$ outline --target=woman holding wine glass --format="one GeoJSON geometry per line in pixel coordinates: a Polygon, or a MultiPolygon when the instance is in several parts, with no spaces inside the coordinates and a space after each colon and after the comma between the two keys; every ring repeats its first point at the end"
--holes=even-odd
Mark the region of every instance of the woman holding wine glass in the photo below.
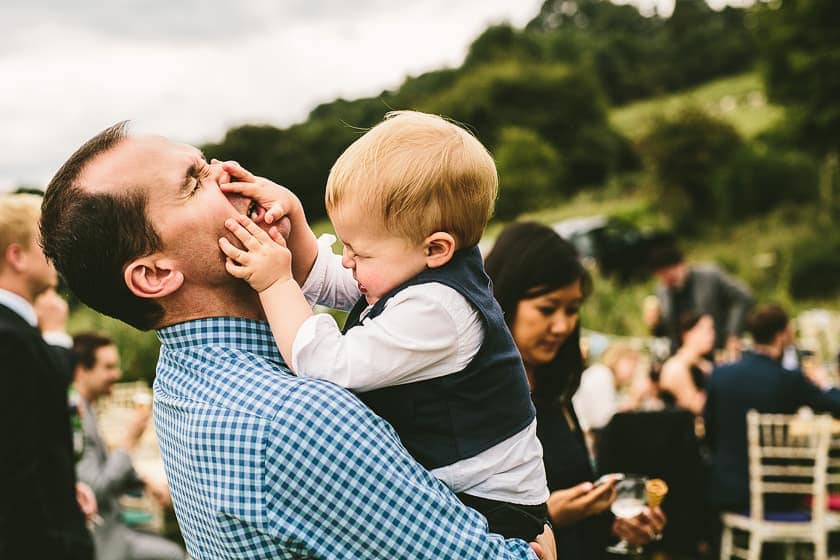
{"type": "Polygon", "coordinates": [[[647,510],[632,518],[614,518],[608,510],[616,497],[616,479],[610,478],[597,484],[579,423],[571,402],[584,368],[580,347],[579,313],[581,305],[592,289],[591,277],[579,261],[574,247],[548,227],[536,222],[513,223],[503,230],[485,261],[485,267],[494,284],[494,293],[502,308],[524,363],[537,413],[537,434],[542,444],[550,496],[547,504],[554,529],[558,555],[565,560],[597,560],[604,557],[611,534],[633,545],[644,545],[659,535],[666,522],[661,509],[647,510]]]}

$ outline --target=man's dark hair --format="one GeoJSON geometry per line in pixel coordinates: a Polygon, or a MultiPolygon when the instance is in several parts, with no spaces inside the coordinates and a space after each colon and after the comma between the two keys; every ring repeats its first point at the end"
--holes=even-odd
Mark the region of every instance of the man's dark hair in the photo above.
{"type": "Polygon", "coordinates": [[[155,300],[136,297],[125,284],[123,273],[125,265],[132,260],[152,253],[163,247],[160,238],[146,216],[147,194],[142,188],[127,189],[127,193],[97,192],[96,185],[79,185],[79,178],[84,168],[96,157],[112,149],[126,138],[127,121],[123,121],[106,129],[89,140],[68,159],[51,180],[46,190],[42,207],[41,227],[41,242],[45,253],[65,279],[71,290],[86,304],[98,311],[121,320],[141,330],[153,328],[163,316],[163,309],[155,300]]]}
{"type": "Polygon", "coordinates": [[[654,272],[683,262],[684,258],[680,250],[673,244],[654,246],[650,251],[648,261],[650,270],[654,272]]]}
{"type": "Polygon", "coordinates": [[[789,321],[788,315],[780,305],[776,304],[769,304],[758,307],[747,320],[747,329],[752,335],[754,342],[758,344],[771,344],[777,335],[786,329],[789,321]]]}
{"type": "Polygon", "coordinates": [[[99,348],[111,346],[115,345],[114,341],[110,338],[101,334],[93,332],[86,332],[78,334],[73,337],[73,353],[74,363],[87,369],[91,369],[96,364],[96,353],[99,348]]]}

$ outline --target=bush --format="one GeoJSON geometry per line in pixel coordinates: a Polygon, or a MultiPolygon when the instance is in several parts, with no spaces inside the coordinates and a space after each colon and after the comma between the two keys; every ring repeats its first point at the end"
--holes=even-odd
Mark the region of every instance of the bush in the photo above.
{"type": "Polygon", "coordinates": [[[641,155],[653,172],[662,209],[670,216],[675,230],[685,233],[695,232],[701,221],[716,220],[720,215],[720,209],[716,204],[716,184],[721,180],[720,176],[742,144],[741,138],[731,125],[695,108],[686,108],[670,119],[661,119],[655,123],[650,132],[640,143],[641,155]]]}
{"type": "Polygon", "coordinates": [[[563,190],[563,179],[564,175],[563,162],[557,151],[536,133],[527,129],[515,127],[502,129],[495,154],[500,180],[500,192],[496,207],[495,216],[502,219],[511,219],[526,211],[538,208],[552,198],[552,194],[563,190]]]}
{"type": "Polygon", "coordinates": [[[800,152],[770,148],[762,145],[745,145],[736,153],[727,169],[723,171],[717,187],[716,203],[720,211],[720,217],[726,220],[732,220],[765,213],[784,204],[800,204],[818,201],[818,164],[812,157],[800,152]]]}
{"type": "Polygon", "coordinates": [[[840,275],[840,235],[835,231],[819,237],[812,238],[800,243],[794,248],[790,284],[791,295],[795,298],[813,298],[832,297],[840,292],[840,285],[836,282],[840,275]]]}

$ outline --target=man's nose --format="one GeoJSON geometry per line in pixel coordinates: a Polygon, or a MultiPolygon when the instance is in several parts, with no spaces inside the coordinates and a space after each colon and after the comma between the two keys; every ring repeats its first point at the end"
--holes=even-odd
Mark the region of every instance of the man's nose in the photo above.
{"type": "Polygon", "coordinates": [[[211,181],[218,183],[229,183],[231,180],[230,175],[224,170],[222,166],[222,162],[214,159],[208,164],[209,170],[209,177],[211,181]]]}

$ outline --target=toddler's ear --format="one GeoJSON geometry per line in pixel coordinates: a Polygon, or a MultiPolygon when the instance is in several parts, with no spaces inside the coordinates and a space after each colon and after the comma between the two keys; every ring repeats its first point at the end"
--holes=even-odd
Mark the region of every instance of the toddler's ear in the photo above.
{"type": "Polygon", "coordinates": [[[426,264],[428,268],[437,268],[442,266],[450,261],[456,250],[456,242],[453,236],[446,232],[435,232],[424,240],[424,251],[426,258],[426,264]]]}
{"type": "Polygon", "coordinates": [[[131,261],[124,271],[124,279],[127,286],[132,293],[138,297],[155,299],[164,297],[173,293],[183,285],[184,278],[183,273],[176,269],[172,260],[162,258],[158,255],[151,255],[131,261]]]}

